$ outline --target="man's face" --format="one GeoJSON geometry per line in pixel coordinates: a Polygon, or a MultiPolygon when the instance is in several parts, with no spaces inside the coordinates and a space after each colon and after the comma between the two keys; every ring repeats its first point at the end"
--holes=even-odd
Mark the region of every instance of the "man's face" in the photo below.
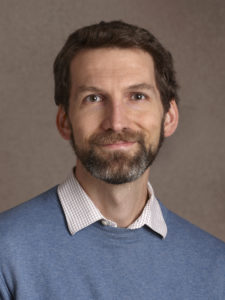
{"type": "Polygon", "coordinates": [[[156,86],[153,61],[150,55],[142,50],[135,49],[102,48],[104,49],[85,50],[77,54],[71,64],[71,86],[68,116],[71,128],[71,141],[78,159],[77,165],[84,167],[95,177],[112,184],[119,184],[129,182],[137,179],[146,171],[156,155],[163,138],[164,113],[159,92],[156,86]]]}

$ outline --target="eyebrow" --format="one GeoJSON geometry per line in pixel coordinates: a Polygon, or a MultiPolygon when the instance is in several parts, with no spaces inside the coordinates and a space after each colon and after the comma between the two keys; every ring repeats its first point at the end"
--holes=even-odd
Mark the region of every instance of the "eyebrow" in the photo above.
{"type": "Polygon", "coordinates": [[[127,88],[129,90],[133,90],[137,89],[142,90],[142,89],[154,91],[152,92],[156,93],[156,90],[154,86],[150,84],[144,83],[139,83],[141,84],[136,84],[132,85],[127,88]]]}
{"type": "MultiPolygon", "coordinates": [[[[156,90],[154,86],[150,84],[145,83],[141,83],[139,84],[135,84],[127,87],[126,89],[129,90],[140,90],[144,89],[146,90],[150,90],[155,93],[156,93],[156,90]]],[[[82,85],[77,88],[77,93],[90,92],[96,92],[94,93],[105,92],[102,89],[94,86],[90,86],[82,85]]]]}
{"type": "Polygon", "coordinates": [[[87,92],[99,92],[103,91],[99,88],[93,86],[89,86],[81,85],[83,86],[79,86],[77,90],[78,93],[87,92]]]}

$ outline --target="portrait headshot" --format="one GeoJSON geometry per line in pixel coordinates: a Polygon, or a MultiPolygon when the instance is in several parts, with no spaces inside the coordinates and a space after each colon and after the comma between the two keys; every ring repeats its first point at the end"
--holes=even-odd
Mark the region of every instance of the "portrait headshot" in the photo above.
{"type": "Polygon", "coordinates": [[[225,108],[223,95],[225,59],[225,5],[222,1],[146,1],[105,1],[101,0],[28,2],[23,0],[19,3],[4,3],[1,12],[1,94],[0,113],[1,127],[0,252],[0,300],[92,300],[136,300],[225,299],[225,203],[224,198],[225,160],[224,119],[225,108]]]}

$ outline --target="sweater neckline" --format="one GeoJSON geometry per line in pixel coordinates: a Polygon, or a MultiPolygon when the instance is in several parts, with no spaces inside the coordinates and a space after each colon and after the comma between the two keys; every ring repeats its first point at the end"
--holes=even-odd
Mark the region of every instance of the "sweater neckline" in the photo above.
{"type": "Polygon", "coordinates": [[[108,226],[102,224],[101,221],[98,221],[93,224],[92,224],[98,231],[102,231],[105,235],[111,238],[116,239],[136,240],[141,239],[143,238],[143,234],[147,233],[151,235],[151,229],[144,225],[143,227],[135,229],[124,228],[108,226]]]}

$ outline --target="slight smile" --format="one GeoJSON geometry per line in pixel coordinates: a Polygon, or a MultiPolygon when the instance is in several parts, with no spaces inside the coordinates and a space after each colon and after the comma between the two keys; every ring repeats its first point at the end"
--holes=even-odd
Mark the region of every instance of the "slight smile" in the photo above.
{"type": "Polygon", "coordinates": [[[131,147],[135,144],[137,143],[135,142],[131,142],[119,141],[121,142],[117,142],[112,144],[105,144],[100,146],[102,147],[109,150],[117,150],[115,149],[123,150],[123,149],[125,150],[131,147]]]}

